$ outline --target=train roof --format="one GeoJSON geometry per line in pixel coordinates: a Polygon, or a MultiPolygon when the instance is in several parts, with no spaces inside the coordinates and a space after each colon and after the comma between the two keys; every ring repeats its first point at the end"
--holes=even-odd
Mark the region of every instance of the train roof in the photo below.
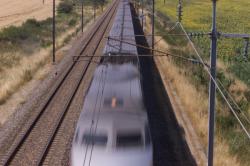
{"type": "Polygon", "coordinates": [[[94,127],[97,123],[97,128],[104,131],[108,132],[108,130],[119,130],[119,129],[123,130],[127,128],[131,129],[132,128],[144,127],[147,121],[147,113],[143,110],[139,111],[135,111],[129,110],[131,111],[103,111],[97,112],[87,111],[82,113],[80,119],[80,123],[82,127],[85,126],[84,128],[89,129],[87,128],[91,126],[89,125],[94,125],[94,127]]]}
{"type": "Polygon", "coordinates": [[[94,80],[96,81],[104,79],[103,77],[105,77],[105,81],[110,82],[124,82],[129,81],[135,79],[140,79],[140,74],[138,68],[138,67],[131,63],[117,64],[113,64],[107,63],[109,64],[105,64],[99,65],[95,72],[94,76],[94,80]]]}
{"type": "Polygon", "coordinates": [[[109,39],[106,44],[104,51],[104,54],[113,53],[120,53],[125,54],[136,55],[138,54],[137,49],[135,45],[136,43],[134,35],[134,29],[131,11],[130,3],[127,1],[121,1],[118,7],[117,13],[109,35],[109,39]],[[112,39],[116,39],[117,40],[112,40],[112,39]],[[129,45],[128,43],[132,43],[130,44],[129,45]],[[126,41],[124,42],[123,42],[121,41],[126,41]],[[125,43],[125,42],[129,42],[127,43],[125,43]]]}
{"type": "Polygon", "coordinates": [[[84,102],[83,110],[87,110],[87,111],[100,109],[106,111],[113,110],[120,111],[135,110],[133,111],[139,110],[143,110],[144,108],[142,92],[140,78],[140,73],[138,70],[137,66],[131,63],[120,64],[120,65],[115,64],[111,64],[103,64],[98,66],[94,74],[94,77],[90,86],[84,102]]]}

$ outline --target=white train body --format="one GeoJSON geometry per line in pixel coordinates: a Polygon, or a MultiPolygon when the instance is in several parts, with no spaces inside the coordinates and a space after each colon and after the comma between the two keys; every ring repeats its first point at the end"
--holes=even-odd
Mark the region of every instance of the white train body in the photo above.
{"type": "Polygon", "coordinates": [[[140,75],[137,66],[131,63],[119,64],[109,64],[99,66],[96,70],[91,85],[85,98],[84,105],[77,126],[72,146],[71,160],[73,166],[133,166],[151,166],[152,162],[152,146],[148,126],[147,114],[143,102],[140,80],[140,75]]]}
{"type": "MultiPolygon", "coordinates": [[[[152,144],[150,140],[150,135],[147,114],[143,102],[141,83],[139,68],[139,61],[137,56],[137,47],[117,41],[108,40],[104,52],[105,55],[119,55],[116,57],[104,58],[104,63],[98,66],[95,73],[84,102],[83,108],[78,122],[73,140],[71,152],[71,164],[74,166],[152,166],[153,156],[152,144]],[[125,56],[125,54],[134,56],[130,56],[125,56]]],[[[128,0],[123,0],[120,3],[110,35],[112,37],[135,44],[134,32],[130,8],[128,0]]]]}
{"type": "MultiPolygon", "coordinates": [[[[152,160],[152,147],[150,142],[147,142],[149,138],[148,139],[146,135],[148,131],[146,124],[147,124],[146,117],[142,114],[137,114],[129,112],[117,112],[112,111],[108,112],[101,112],[99,115],[98,128],[94,131],[90,131],[90,126],[92,119],[92,114],[88,112],[83,113],[83,116],[81,120],[82,126],[77,128],[77,133],[74,139],[72,150],[72,165],[77,166],[134,166],[151,166],[152,160]]],[[[94,127],[96,123],[94,121],[93,125],[94,127]]]]}

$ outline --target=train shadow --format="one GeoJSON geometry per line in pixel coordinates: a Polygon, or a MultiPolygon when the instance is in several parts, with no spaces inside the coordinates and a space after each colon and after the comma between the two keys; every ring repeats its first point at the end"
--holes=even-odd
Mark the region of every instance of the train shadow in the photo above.
{"type": "MultiPolygon", "coordinates": [[[[140,57],[140,62],[142,78],[142,83],[144,98],[145,105],[147,109],[153,143],[154,151],[154,166],[164,166],[168,165],[175,166],[192,166],[197,165],[184,138],[184,131],[178,124],[177,120],[175,116],[167,93],[165,89],[158,70],[154,61],[152,57],[140,57]]],[[[131,4],[132,14],[134,18],[133,22],[135,29],[135,35],[144,35],[140,22],[133,6],[131,4]]],[[[147,39],[143,36],[136,36],[136,43],[148,47],[147,39]]],[[[151,54],[149,49],[142,48],[138,48],[138,54],[147,55],[151,54]]]]}

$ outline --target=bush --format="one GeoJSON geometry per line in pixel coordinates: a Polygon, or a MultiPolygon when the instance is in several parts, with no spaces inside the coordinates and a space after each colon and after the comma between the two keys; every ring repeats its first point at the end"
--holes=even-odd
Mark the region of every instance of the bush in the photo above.
{"type": "Polygon", "coordinates": [[[248,102],[250,102],[250,90],[249,90],[245,92],[244,91],[244,96],[245,96],[248,102]]]}
{"type": "Polygon", "coordinates": [[[64,1],[59,4],[57,9],[58,13],[64,13],[68,14],[72,12],[73,8],[73,3],[68,1],[64,1]]]}
{"type": "MultiPolygon", "coordinates": [[[[242,62],[238,62],[234,63],[229,67],[229,71],[233,72],[238,78],[244,82],[249,86],[250,86],[250,63],[249,61],[245,62],[244,61],[242,62]]],[[[241,58],[243,59],[242,56],[241,58]]]]}
{"type": "Polygon", "coordinates": [[[10,27],[3,29],[3,30],[0,34],[0,40],[4,41],[8,41],[15,42],[17,40],[24,40],[28,38],[30,34],[26,29],[17,27],[15,26],[10,26],[10,27]]]}
{"type": "Polygon", "coordinates": [[[75,26],[77,22],[77,20],[73,18],[69,21],[68,25],[71,26],[75,26]]]}
{"type": "Polygon", "coordinates": [[[36,27],[40,27],[41,25],[41,23],[35,19],[28,19],[24,24],[24,25],[29,26],[36,27]]]}
{"type": "Polygon", "coordinates": [[[7,42],[9,41],[13,43],[22,43],[22,41],[27,40],[37,40],[38,36],[41,32],[42,30],[41,23],[37,21],[34,19],[29,19],[19,27],[15,26],[11,26],[4,29],[0,32],[0,41],[7,42]]]}

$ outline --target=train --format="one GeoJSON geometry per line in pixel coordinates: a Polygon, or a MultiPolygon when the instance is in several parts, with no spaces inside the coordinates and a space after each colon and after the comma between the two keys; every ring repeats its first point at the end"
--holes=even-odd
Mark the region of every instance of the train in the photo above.
{"type": "Polygon", "coordinates": [[[130,5],[128,0],[121,0],[109,35],[120,39],[121,41],[107,41],[106,45],[103,52],[104,56],[96,69],[92,80],[86,95],[83,106],[76,128],[72,143],[71,152],[71,166],[153,166],[153,149],[147,113],[143,100],[143,95],[140,70],[140,65],[136,46],[125,44],[121,42],[124,40],[135,43],[135,40],[130,5]]]}

